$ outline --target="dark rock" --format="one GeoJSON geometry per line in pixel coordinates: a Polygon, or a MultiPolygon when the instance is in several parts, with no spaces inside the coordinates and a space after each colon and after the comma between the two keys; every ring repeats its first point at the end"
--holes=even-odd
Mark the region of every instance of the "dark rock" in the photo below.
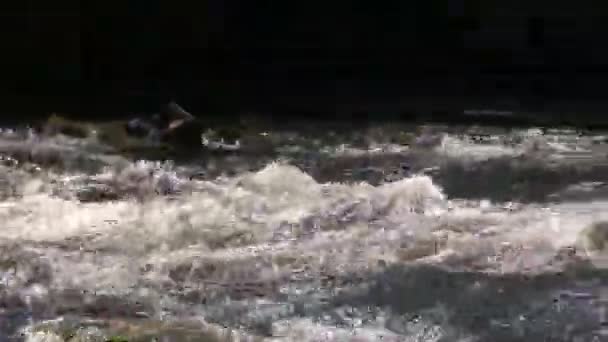
{"type": "Polygon", "coordinates": [[[147,137],[154,128],[151,123],[147,122],[140,118],[136,118],[129,121],[126,126],[127,133],[130,135],[142,138],[147,137]]]}
{"type": "Polygon", "coordinates": [[[199,120],[172,101],[158,113],[148,119],[140,117],[130,120],[126,125],[126,130],[129,135],[141,138],[146,138],[154,142],[166,142],[170,144],[185,146],[201,146],[201,136],[206,126],[199,120]]]}
{"type": "Polygon", "coordinates": [[[78,199],[82,202],[96,202],[116,200],[120,198],[119,194],[113,189],[111,187],[104,184],[94,184],[83,188],[79,190],[76,194],[78,199]]]}
{"type": "Polygon", "coordinates": [[[199,120],[193,119],[188,121],[174,122],[172,126],[166,128],[160,132],[161,141],[166,142],[172,145],[187,147],[201,147],[201,136],[207,126],[199,120]]]}
{"type": "Polygon", "coordinates": [[[170,102],[166,107],[164,112],[165,112],[168,117],[170,121],[177,120],[192,120],[196,118],[191,114],[174,102],[170,102]]]}
{"type": "MultiPolygon", "coordinates": [[[[140,118],[136,118],[129,121],[126,126],[126,130],[129,135],[147,139],[155,143],[160,142],[183,149],[188,149],[201,148],[202,142],[202,134],[209,129],[209,125],[205,122],[195,117],[175,103],[171,102],[158,113],[154,115],[149,119],[140,118]]],[[[216,130],[216,138],[228,145],[233,144],[241,138],[242,132],[241,127],[224,126],[216,130]]]]}
{"type": "Polygon", "coordinates": [[[90,128],[87,124],[68,119],[63,117],[56,114],[52,114],[47,120],[44,124],[42,130],[44,134],[48,136],[52,136],[58,134],[62,134],[70,137],[79,138],[86,138],[90,133],[90,128]]]}

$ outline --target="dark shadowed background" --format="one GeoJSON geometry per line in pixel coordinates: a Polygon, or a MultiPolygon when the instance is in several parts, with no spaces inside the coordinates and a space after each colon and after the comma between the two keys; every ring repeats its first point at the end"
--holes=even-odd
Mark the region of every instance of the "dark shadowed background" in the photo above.
{"type": "Polygon", "coordinates": [[[154,0],[101,2],[24,0],[5,2],[1,5],[0,39],[2,43],[0,95],[3,105],[1,115],[7,119],[56,111],[79,116],[123,116],[127,113],[153,111],[171,98],[198,115],[229,115],[252,111],[284,117],[295,114],[310,117],[355,117],[363,119],[385,115],[408,117],[420,115],[455,116],[470,108],[518,110],[557,116],[558,110],[601,118],[605,109],[608,51],[604,42],[608,29],[604,2],[598,0],[556,1],[493,0],[327,1],[212,0],[192,2],[154,0]]]}

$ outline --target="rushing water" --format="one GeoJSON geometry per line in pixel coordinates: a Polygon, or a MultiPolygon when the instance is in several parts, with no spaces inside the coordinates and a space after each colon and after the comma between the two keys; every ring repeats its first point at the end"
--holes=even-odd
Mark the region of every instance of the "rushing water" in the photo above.
{"type": "Polygon", "coordinates": [[[242,152],[203,152],[189,162],[128,161],[91,138],[45,137],[3,130],[0,141],[3,162],[0,168],[0,341],[102,341],[119,334],[138,341],[229,341],[233,340],[320,341],[587,341],[608,339],[608,263],[605,246],[608,217],[608,170],[605,137],[564,130],[553,131],[431,127],[420,129],[395,125],[359,129],[292,131],[277,129],[244,139],[242,152]]]}

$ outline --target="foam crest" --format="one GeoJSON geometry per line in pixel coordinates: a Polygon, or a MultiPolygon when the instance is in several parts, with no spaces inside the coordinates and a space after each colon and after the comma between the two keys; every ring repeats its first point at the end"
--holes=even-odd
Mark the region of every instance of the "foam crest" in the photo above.
{"type": "MultiPolygon", "coordinates": [[[[468,310],[477,310],[489,320],[534,328],[538,322],[517,322],[518,315],[528,315],[528,298],[551,301],[552,291],[572,284],[550,278],[552,273],[593,254],[570,253],[570,248],[601,249],[608,205],[603,201],[535,204],[502,203],[499,196],[485,201],[464,196],[476,189],[487,196],[490,184],[502,182],[511,171],[505,166],[534,152],[540,169],[544,167],[544,153],[558,153],[541,143],[538,148],[528,147],[539,134],[523,134],[519,142],[474,143],[449,134],[442,136],[442,146],[416,146],[400,152],[414,153],[446,174],[445,160],[461,162],[472,168],[491,164],[498,172],[479,173],[483,181],[462,174],[464,199],[452,198],[449,181],[418,174],[415,166],[403,178],[376,186],[369,183],[323,183],[314,171],[307,172],[285,162],[270,163],[256,171],[239,171],[229,177],[196,179],[172,163],[146,161],[114,162],[104,159],[99,169],[76,167],[69,170],[25,170],[23,163],[44,159],[45,152],[65,161],[102,155],[83,142],[56,136],[49,148],[32,138],[20,147],[16,135],[0,137],[0,148],[26,159],[5,160],[0,167],[0,178],[4,191],[0,209],[0,276],[3,283],[0,301],[26,311],[36,308],[49,317],[64,312],[97,315],[110,307],[118,307],[117,315],[160,318],[194,314],[222,324],[252,329],[272,337],[299,340],[413,340],[432,341],[476,335],[468,310]],[[503,319],[483,301],[497,299],[496,307],[517,313],[503,319]],[[446,307],[442,315],[428,312],[440,302],[446,307]],[[533,294],[524,299],[503,295],[507,292],[533,294]],[[519,284],[521,274],[540,278],[519,284]]],[[[398,153],[390,153],[396,164],[404,162],[398,153]]],[[[548,308],[543,319],[558,316],[548,308]]],[[[490,326],[488,334],[498,331],[490,326]]]]}

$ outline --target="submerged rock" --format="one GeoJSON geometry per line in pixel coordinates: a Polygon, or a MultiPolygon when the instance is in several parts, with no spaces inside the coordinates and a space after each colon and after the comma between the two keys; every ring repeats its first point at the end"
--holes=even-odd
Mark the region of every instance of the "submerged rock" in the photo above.
{"type": "Polygon", "coordinates": [[[62,134],[70,137],[79,138],[85,138],[90,135],[91,129],[90,125],[85,123],[72,120],[63,117],[59,115],[54,113],[49,118],[43,126],[42,131],[43,135],[51,135],[62,134]]]}
{"type": "Polygon", "coordinates": [[[116,200],[120,199],[120,194],[117,193],[115,189],[105,184],[93,184],[82,188],[77,191],[76,194],[77,198],[82,202],[98,202],[110,200],[116,200]]]}
{"type": "Polygon", "coordinates": [[[129,135],[138,137],[139,138],[143,138],[148,137],[154,128],[152,124],[140,118],[136,118],[127,122],[126,126],[126,130],[129,135]]]}

